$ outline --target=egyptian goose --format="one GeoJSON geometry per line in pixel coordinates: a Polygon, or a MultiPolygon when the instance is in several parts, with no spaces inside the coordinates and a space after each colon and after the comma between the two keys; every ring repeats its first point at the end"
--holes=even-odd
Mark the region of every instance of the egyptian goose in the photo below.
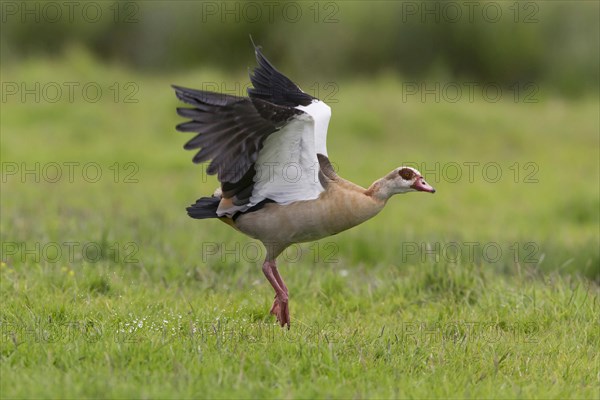
{"type": "Polygon", "coordinates": [[[198,219],[217,218],[243,233],[262,242],[267,250],[262,270],[275,292],[275,299],[270,312],[275,315],[280,325],[290,327],[289,297],[288,290],[276,267],[276,258],[291,244],[317,240],[351,228],[377,215],[392,195],[411,191],[436,192],[415,168],[398,167],[366,189],[337,176],[327,156],[326,139],[331,110],[325,103],[304,92],[270,63],[253,43],[258,66],[249,74],[253,87],[248,89],[248,97],[240,97],[173,86],[179,100],[194,108],[177,108],[177,113],[190,121],[179,124],[176,129],[183,132],[196,132],[196,136],[185,144],[184,149],[200,149],[193,158],[194,163],[210,161],[207,174],[216,174],[221,185],[211,197],[203,197],[187,208],[188,216],[198,219]]]}

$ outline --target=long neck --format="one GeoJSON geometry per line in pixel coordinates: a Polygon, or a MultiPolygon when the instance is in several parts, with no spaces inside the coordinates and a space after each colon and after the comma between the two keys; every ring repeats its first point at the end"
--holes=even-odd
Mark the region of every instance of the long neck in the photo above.
{"type": "Polygon", "coordinates": [[[380,212],[387,202],[369,194],[369,190],[339,177],[331,187],[326,192],[326,198],[329,200],[322,202],[334,205],[336,212],[331,214],[334,221],[330,223],[336,226],[335,232],[338,232],[359,224],[373,217],[380,212]]]}
{"type": "Polygon", "coordinates": [[[384,203],[394,194],[386,183],[387,183],[387,179],[385,177],[377,180],[366,190],[365,194],[375,199],[384,203]]]}

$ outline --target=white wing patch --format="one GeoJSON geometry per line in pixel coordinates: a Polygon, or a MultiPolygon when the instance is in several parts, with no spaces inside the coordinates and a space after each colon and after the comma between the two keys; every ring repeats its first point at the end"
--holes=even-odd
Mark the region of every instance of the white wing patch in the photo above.
{"type": "Polygon", "coordinates": [[[315,124],[314,129],[315,142],[316,152],[328,156],[326,144],[328,126],[331,116],[331,108],[325,103],[319,100],[314,100],[309,106],[297,106],[296,108],[305,112],[313,118],[315,124]]]}
{"type": "Polygon", "coordinates": [[[299,115],[277,132],[272,133],[265,141],[255,164],[256,174],[254,178],[254,187],[249,203],[242,206],[230,205],[226,207],[220,206],[216,213],[220,216],[231,216],[237,212],[243,212],[264,200],[269,199],[283,205],[299,201],[317,199],[324,189],[318,178],[319,168],[317,153],[327,155],[326,142],[327,130],[331,113],[331,108],[321,101],[316,100],[308,106],[296,106],[305,113],[299,115]]]}
{"type": "Polygon", "coordinates": [[[318,179],[319,166],[316,154],[314,134],[314,121],[310,115],[302,114],[279,131],[274,133],[267,138],[255,164],[256,172],[254,190],[249,202],[256,204],[263,200],[268,198],[280,204],[287,204],[297,201],[316,199],[324,189],[318,179]]]}

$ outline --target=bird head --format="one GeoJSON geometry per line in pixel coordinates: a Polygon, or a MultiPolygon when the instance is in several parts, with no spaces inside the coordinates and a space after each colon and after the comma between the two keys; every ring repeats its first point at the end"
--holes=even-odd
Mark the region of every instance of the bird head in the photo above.
{"type": "Polygon", "coordinates": [[[420,172],[414,168],[403,166],[396,169],[386,176],[388,180],[388,186],[392,194],[406,193],[408,192],[417,191],[435,193],[435,189],[427,183],[420,172]]]}

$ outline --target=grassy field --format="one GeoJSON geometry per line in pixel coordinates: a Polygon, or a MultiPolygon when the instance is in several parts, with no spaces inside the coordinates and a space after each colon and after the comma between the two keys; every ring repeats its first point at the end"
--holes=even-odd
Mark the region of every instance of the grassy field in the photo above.
{"type": "Polygon", "coordinates": [[[483,397],[488,398],[597,398],[600,389],[599,268],[599,144],[598,98],[566,101],[539,90],[532,104],[505,92],[500,102],[463,98],[455,103],[416,96],[404,98],[405,83],[386,76],[367,81],[315,83],[334,108],[328,139],[329,154],[342,176],[364,186],[401,164],[414,163],[437,190],[436,195],[411,194],[394,197],[379,216],[357,228],[319,242],[293,247],[280,258],[280,270],[290,289],[292,330],[281,330],[268,313],[273,294],[260,269],[262,248],[218,221],[195,221],[186,216],[185,207],[217,186],[181,147],[189,136],[175,131],[177,102],[169,83],[199,87],[204,84],[242,91],[247,76],[224,76],[215,71],[194,70],[185,75],[145,76],[117,66],[103,66],[77,50],[65,58],[3,66],[2,133],[0,370],[2,398],[248,398],[252,397],[311,398],[483,397]]]}

